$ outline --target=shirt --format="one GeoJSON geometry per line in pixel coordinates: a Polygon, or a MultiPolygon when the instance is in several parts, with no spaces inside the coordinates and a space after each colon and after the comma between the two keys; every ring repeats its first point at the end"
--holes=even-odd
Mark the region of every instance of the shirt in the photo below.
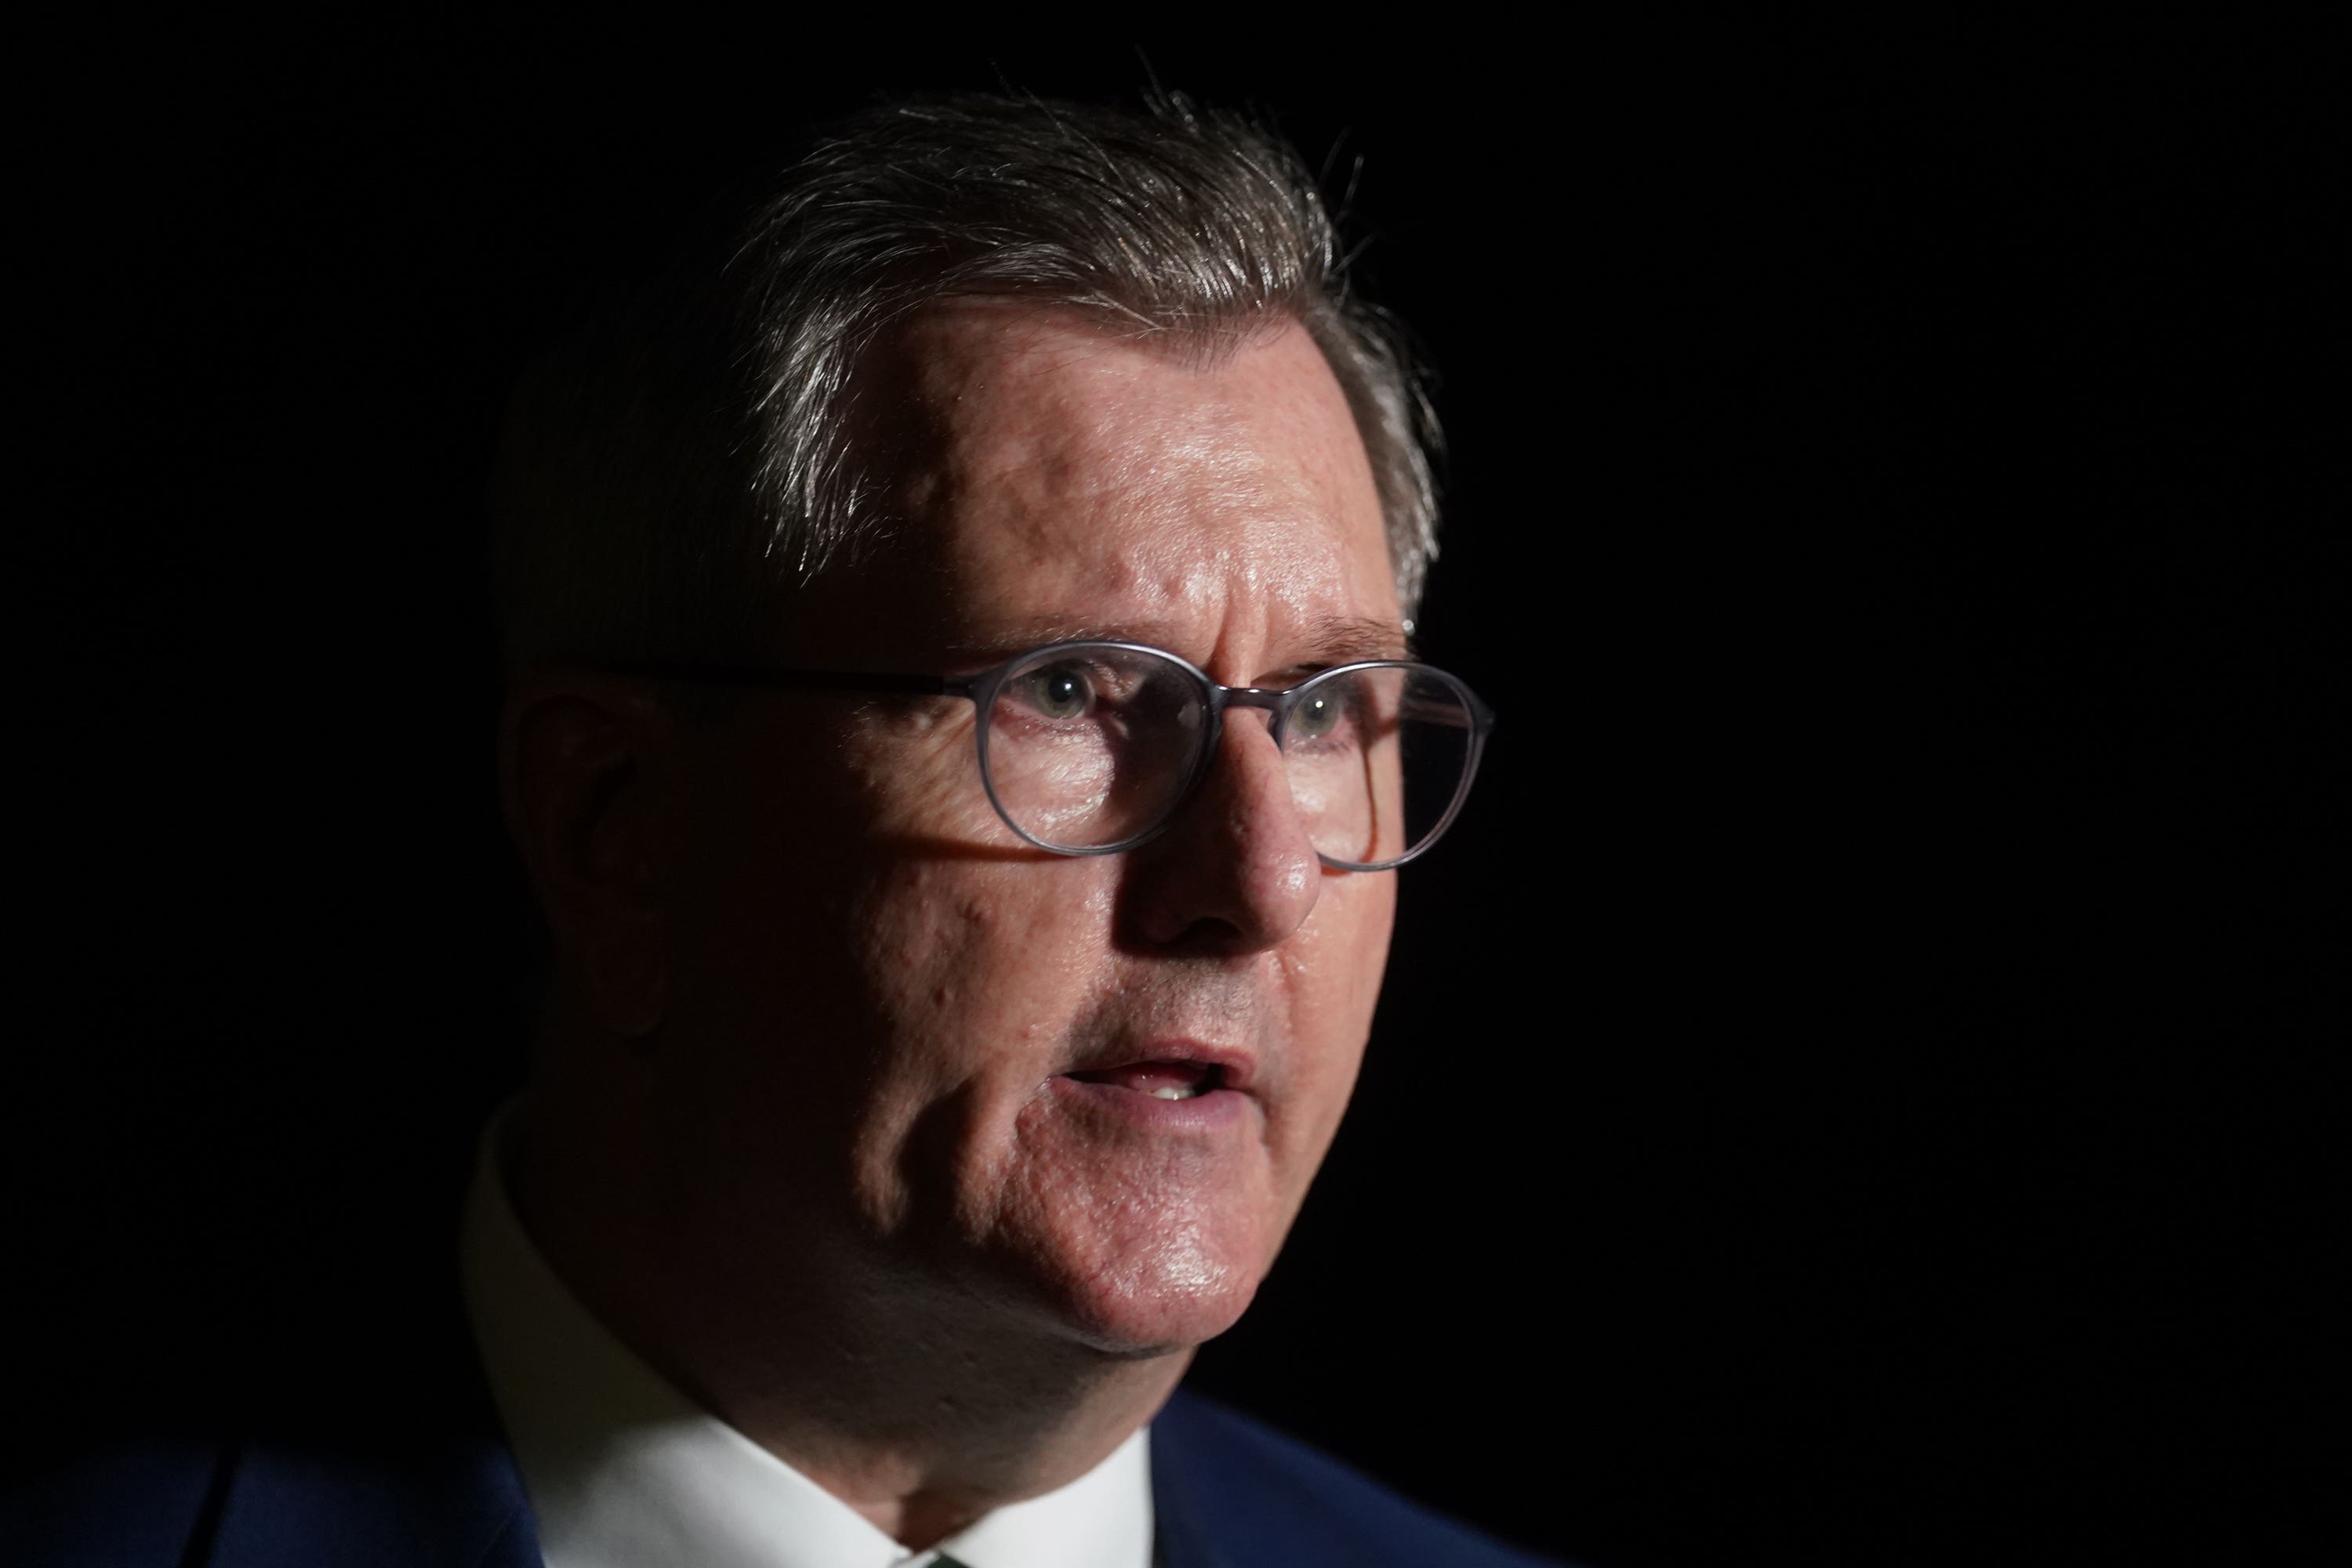
{"type": "Polygon", "coordinates": [[[929,1550],[912,1552],[812,1479],[688,1398],[614,1336],[558,1278],[520,1226],[502,1178],[503,1112],[485,1131],[467,1205],[461,1247],[464,1294],[476,1343],[533,1510],[547,1568],[923,1568],[942,1552],[972,1568],[1150,1568],[1153,1523],[1147,1429],[1140,1429],[1093,1469],[1051,1493],[1000,1508],[929,1550]]]}

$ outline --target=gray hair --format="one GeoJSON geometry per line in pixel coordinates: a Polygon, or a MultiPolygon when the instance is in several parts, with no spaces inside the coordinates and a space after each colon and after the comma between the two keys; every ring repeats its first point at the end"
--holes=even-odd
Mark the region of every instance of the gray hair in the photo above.
{"type": "Polygon", "coordinates": [[[1401,324],[1349,290],[1332,219],[1297,153],[1261,125],[1155,93],[1141,112],[973,94],[895,104],[840,122],[720,239],[688,246],[656,279],[587,319],[519,385],[509,413],[497,500],[499,593],[509,660],[753,658],[782,588],[863,553],[883,532],[882,484],[864,471],[848,436],[855,373],[868,344],[908,312],[951,296],[1007,293],[1086,310],[1116,333],[1168,334],[1209,347],[1292,320],[1319,345],[1349,404],[1378,486],[1401,602],[1411,615],[1435,551],[1437,426],[1401,324]]]}

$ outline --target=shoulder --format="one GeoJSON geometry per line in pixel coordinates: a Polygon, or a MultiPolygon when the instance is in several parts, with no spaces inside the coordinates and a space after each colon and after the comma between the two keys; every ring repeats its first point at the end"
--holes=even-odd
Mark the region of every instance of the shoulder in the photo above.
{"type": "Polygon", "coordinates": [[[0,1537],[10,1543],[9,1561],[32,1568],[178,1568],[214,1507],[230,1458],[226,1445],[190,1440],[149,1442],[84,1453],[36,1468],[13,1470],[0,1497],[0,1537]]]}
{"type": "Polygon", "coordinates": [[[1221,1568],[1247,1568],[1259,1563],[1294,1568],[1457,1565],[1461,1568],[1542,1568],[1547,1560],[1512,1549],[1411,1502],[1353,1469],[1235,1411],[1180,1391],[1151,1426],[1155,1500],[1161,1515],[1160,1530],[1171,1545],[1191,1539],[1196,1549],[1169,1554],[1171,1564],[1186,1559],[1221,1568]]]}
{"type": "Polygon", "coordinates": [[[0,1532],[10,1568],[411,1568],[414,1564],[459,1563],[513,1568],[539,1562],[532,1518],[504,1444],[469,1431],[443,1434],[394,1434],[381,1444],[355,1445],[311,1435],[131,1445],[88,1454],[33,1474],[12,1476],[0,1502],[0,1532]]]}
{"type": "Polygon", "coordinates": [[[414,1350],[385,1335],[380,1363],[312,1379],[308,1388],[256,1373],[240,1396],[215,1395],[209,1385],[96,1416],[62,1415],[39,1457],[7,1464],[0,1500],[0,1555],[10,1568],[390,1568],[447,1563],[516,1564],[537,1562],[528,1506],[479,1379],[464,1362],[452,1368],[436,1339],[414,1350]]]}

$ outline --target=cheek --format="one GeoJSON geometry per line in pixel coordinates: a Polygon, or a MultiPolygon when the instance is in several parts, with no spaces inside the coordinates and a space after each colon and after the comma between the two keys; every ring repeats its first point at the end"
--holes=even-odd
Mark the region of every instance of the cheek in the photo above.
{"type": "Polygon", "coordinates": [[[940,1161],[962,1173],[961,1184],[984,1183],[1010,1142],[1012,1117],[1056,1068],[1073,1020],[1099,991],[1108,944],[1108,900],[1097,863],[1066,859],[1042,865],[1021,861],[936,858],[899,861],[865,889],[852,910],[850,952],[872,1021],[874,1089],[860,1133],[862,1180],[868,1186],[913,1179],[900,1168],[911,1157],[940,1161]],[[919,1131],[915,1123],[929,1115],[937,1123],[919,1131]]]}
{"type": "Polygon", "coordinates": [[[1281,960],[1292,1001],[1294,1037],[1319,1054],[1336,1052],[1343,1043],[1351,1054],[1359,1054],[1379,994],[1393,924],[1397,880],[1392,873],[1326,873],[1320,896],[1299,932],[1281,951],[1281,960]]]}
{"type": "Polygon", "coordinates": [[[1394,922],[1398,881],[1395,872],[1342,874],[1339,893],[1344,901],[1342,915],[1350,929],[1348,940],[1349,976],[1352,1004],[1360,1008],[1364,1028],[1368,1028],[1384,973],[1394,922]]]}
{"type": "Polygon", "coordinates": [[[1392,873],[1327,875],[1321,896],[1305,926],[1281,952],[1297,1092],[1287,1154],[1310,1175],[1334,1134],[1353,1089],[1380,992],[1393,921],[1397,880],[1392,873]]]}
{"type": "Polygon", "coordinates": [[[961,1077],[977,1076],[1028,1041],[1055,1035],[1091,992],[1107,952],[1108,900],[1083,861],[1048,865],[938,858],[901,862],[866,890],[853,917],[857,961],[879,999],[893,1035],[935,1037],[948,1069],[961,1077]]]}
{"type": "Polygon", "coordinates": [[[1101,862],[1050,855],[1017,839],[991,806],[980,776],[970,704],[924,714],[861,718],[845,740],[848,783],[858,817],[858,852],[881,868],[861,890],[854,922],[858,962],[882,1005],[891,1033],[931,1038],[962,1080],[989,1072],[999,1058],[1038,1054],[1024,1044],[1056,1038],[1097,980],[1111,948],[1109,869],[1101,862]]]}

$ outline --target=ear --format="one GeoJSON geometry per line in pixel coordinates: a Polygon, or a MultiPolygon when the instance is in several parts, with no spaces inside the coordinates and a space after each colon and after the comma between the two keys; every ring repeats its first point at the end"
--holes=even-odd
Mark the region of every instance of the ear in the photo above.
{"type": "Polygon", "coordinates": [[[677,884],[682,762],[674,718],[642,683],[593,672],[541,669],[516,677],[501,718],[499,752],[503,812],[554,939],[556,983],[593,1027],[614,1037],[635,1040],[657,1032],[668,1003],[672,892],[677,884]]]}

